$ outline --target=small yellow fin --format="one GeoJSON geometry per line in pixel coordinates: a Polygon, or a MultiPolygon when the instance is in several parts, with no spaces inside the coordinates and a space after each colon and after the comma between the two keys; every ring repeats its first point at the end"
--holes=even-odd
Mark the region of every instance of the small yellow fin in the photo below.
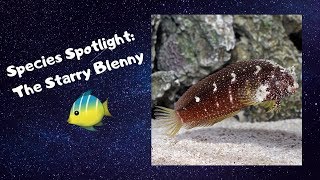
{"type": "Polygon", "coordinates": [[[275,100],[269,100],[271,101],[266,101],[259,104],[261,106],[267,109],[267,112],[275,112],[273,111],[278,112],[280,111],[280,102],[278,102],[275,100]]]}
{"type": "MultiPolygon", "coordinates": [[[[271,110],[277,113],[279,113],[280,109],[279,105],[278,107],[277,105],[276,107],[271,110]]],[[[270,112],[269,110],[268,112],[270,112]]]]}
{"type": "Polygon", "coordinates": [[[107,116],[112,116],[109,110],[108,109],[108,100],[106,100],[106,101],[102,103],[104,108],[104,115],[107,116]]]}
{"type": "Polygon", "coordinates": [[[240,99],[239,101],[243,104],[247,106],[249,106],[253,105],[254,106],[260,104],[258,103],[248,99],[240,99]]]}
{"type": "Polygon", "coordinates": [[[265,101],[259,104],[261,106],[267,109],[267,112],[271,112],[277,109],[277,105],[275,100],[271,100],[269,101],[265,101]]]}
{"type": "Polygon", "coordinates": [[[166,130],[165,134],[172,137],[176,135],[177,132],[181,129],[182,125],[182,123],[178,117],[175,110],[159,106],[156,106],[155,112],[156,120],[159,124],[160,127],[165,127],[166,129],[166,130]]]}

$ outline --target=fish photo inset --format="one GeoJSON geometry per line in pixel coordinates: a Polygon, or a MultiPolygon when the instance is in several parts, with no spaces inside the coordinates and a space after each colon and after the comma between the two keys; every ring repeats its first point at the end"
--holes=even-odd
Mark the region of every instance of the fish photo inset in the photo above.
{"type": "Polygon", "coordinates": [[[302,73],[302,15],[153,15],[151,19],[152,33],[152,123],[151,157],[152,165],[302,165],[302,73]]]}

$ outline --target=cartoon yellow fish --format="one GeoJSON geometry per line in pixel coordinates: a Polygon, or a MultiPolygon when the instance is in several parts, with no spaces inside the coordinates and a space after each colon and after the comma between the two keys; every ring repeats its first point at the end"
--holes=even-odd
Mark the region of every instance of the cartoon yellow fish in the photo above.
{"type": "Polygon", "coordinates": [[[76,125],[91,131],[96,131],[96,129],[92,126],[99,126],[103,125],[102,122],[101,122],[104,116],[112,116],[109,111],[108,108],[108,104],[107,100],[103,103],[97,98],[95,96],[91,95],[91,91],[89,90],[81,95],[73,104],[72,108],[71,109],[68,121],[69,125],[70,124],[76,125]]]}

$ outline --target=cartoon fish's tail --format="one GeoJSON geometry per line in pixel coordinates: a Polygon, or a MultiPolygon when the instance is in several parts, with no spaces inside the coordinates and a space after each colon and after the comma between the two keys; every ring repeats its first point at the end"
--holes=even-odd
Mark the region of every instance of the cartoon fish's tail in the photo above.
{"type": "Polygon", "coordinates": [[[107,116],[112,116],[108,108],[108,101],[107,99],[104,103],[103,101],[104,115],[107,116]]]}
{"type": "Polygon", "coordinates": [[[182,123],[180,119],[175,110],[159,106],[156,106],[155,113],[156,121],[159,123],[160,127],[163,127],[167,129],[165,134],[172,137],[173,136],[179,131],[182,126],[182,123]]]}

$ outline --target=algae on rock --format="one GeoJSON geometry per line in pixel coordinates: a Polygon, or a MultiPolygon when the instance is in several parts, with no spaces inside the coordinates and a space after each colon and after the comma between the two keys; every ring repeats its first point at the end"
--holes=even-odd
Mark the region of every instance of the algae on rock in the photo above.
{"type": "Polygon", "coordinates": [[[233,20],[232,16],[222,15],[197,15],[193,16],[181,15],[172,15],[170,16],[165,16],[161,17],[161,21],[159,28],[164,34],[160,37],[161,45],[158,52],[156,53],[157,65],[158,70],[165,71],[175,71],[182,85],[186,86],[190,86],[219,68],[227,62],[228,62],[231,56],[229,52],[235,45],[235,39],[232,24],[233,20]]]}

